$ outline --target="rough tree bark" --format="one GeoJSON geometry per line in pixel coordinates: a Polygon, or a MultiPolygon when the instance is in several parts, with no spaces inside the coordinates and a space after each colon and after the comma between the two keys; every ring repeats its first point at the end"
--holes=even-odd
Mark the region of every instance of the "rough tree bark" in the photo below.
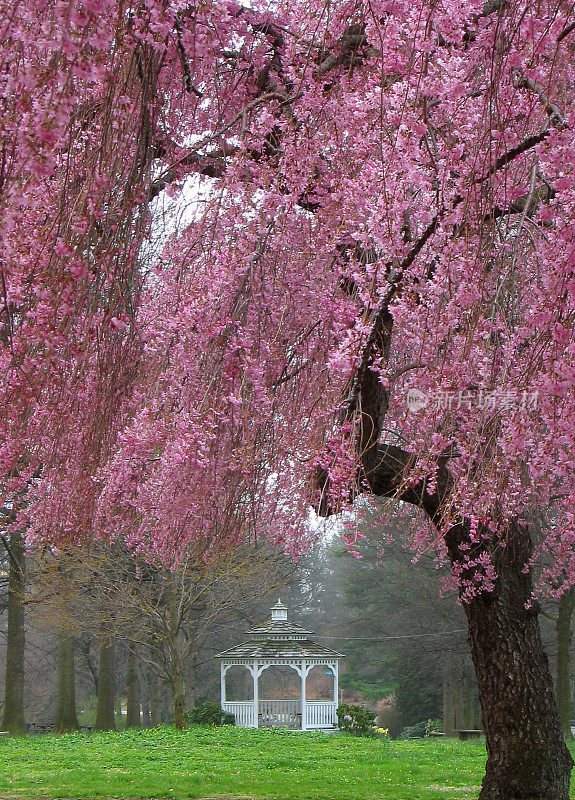
{"type": "Polygon", "coordinates": [[[54,733],[62,733],[79,729],[79,725],[76,712],[75,697],[74,639],[62,631],[58,636],[58,666],[57,701],[54,728],[54,733]]]}
{"type": "Polygon", "coordinates": [[[556,687],[557,701],[562,728],[566,738],[573,738],[570,725],[570,653],[572,632],[571,627],[572,616],[575,605],[575,587],[573,587],[561,596],[559,603],[559,610],[556,624],[557,642],[557,674],[556,687]]]}
{"type": "Polygon", "coordinates": [[[7,614],[7,633],[6,648],[4,709],[0,730],[7,731],[13,735],[22,735],[26,733],[24,710],[24,680],[25,670],[24,666],[25,644],[25,544],[21,534],[12,532],[8,548],[9,568],[7,614]]]}
{"type": "Polygon", "coordinates": [[[115,730],[114,698],[115,692],[114,667],[114,642],[106,637],[106,630],[103,624],[101,635],[100,652],[98,676],[98,689],[96,718],[94,728],[101,731],[115,730]]]}
{"type": "MultiPolygon", "coordinates": [[[[527,529],[517,523],[510,524],[506,532],[506,547],[497,546],[487,530],[477,545],[469,539],[469,523],[465,522],[449,530],[446,541],[451,564],[462,565],[464,552],[476,559],[482,549],[488,552],[498,572],[492,591],[484,591],[462,605],[467,618],[471,652],[477,678],[488,759],[479,800],[569,800],[569,782],[573,761],[565,745],[548,662],[541,640],[537,604],[532,602],[532,578],[524,569],[532,553],[532,541],[527,529]]],[[[385,497],[398,497],[423,509],[438,528],[441,524],[442,510],[450,495],[451,479],[444,465],[440,470],[437,490],[428,495],[424,482],[410,487],[402,486],[404,471],[414,456],[396,447],[382,447],[370,475],[370,487],[374,494],[385,497]]]]}
{"type": "Polygon", "coordinates": [[[138,677],[138,657],[134,643],[130,643],[127,653],[127,671],[126,688],[127,698],[126,721],[126,728],[133,727],[141,727],[140,708],[140,691],[138,677]]]}
{"type": "MultiPolygon", "coordinates": [[[[480,795],[481,800],[566,800],[569,796],[569,779],[573,763],[564,741],[547,657],[541,641],[537,607],[533,606],[531,576],[523,571],[532,551],[530,535],[526,529],[514,523],[508,530],[507,546],[491,553],[498,575],[493,592],[484,593],[463,604],[468,623],[470,647],[477,677],[488,756],[486,771],[480,795]]],[[[452,562],[461,558],[456,530],[447,544],[452,562]]]]}

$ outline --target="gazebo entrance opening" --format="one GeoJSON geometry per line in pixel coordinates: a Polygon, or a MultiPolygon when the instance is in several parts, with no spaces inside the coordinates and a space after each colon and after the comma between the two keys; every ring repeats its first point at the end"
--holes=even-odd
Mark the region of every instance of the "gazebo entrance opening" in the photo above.
{"type": "Polygon", "coordinates": [[[218,655],[221,663],[221,705],[224,710],[233,714],[237,725],[243,727],[263,727],[278,726],[304,730],[337,729],[338,685],[338,671],[340,654],[310,640],[311,632],[296,624],[287,621],[287,609],[280,601],[272,610],[271,621],[248,632],[249,640],[218,655]],[[238,698],[237,680],[233,680],[228,697],[226,678],[230,670],[237,674],[237,667],[243,667],[250,674],[253,689],[250,698],[245,698],[246,688],[244,683],[242,700],[238,698]],[[290,672],[295,673],[296,681],[291,680],[290,672]],[[329,693],[326,697],[326,685],[329,693]]]}
{"type": "Polygon", "coordinates": [[[274,664],[265,669],[260,676],[258,690],[260,707],[259,727],[270,727],[279,725],[289,728],[301,728],[301,678],[297,671],[291,666],[282,666],[274,664]]]}

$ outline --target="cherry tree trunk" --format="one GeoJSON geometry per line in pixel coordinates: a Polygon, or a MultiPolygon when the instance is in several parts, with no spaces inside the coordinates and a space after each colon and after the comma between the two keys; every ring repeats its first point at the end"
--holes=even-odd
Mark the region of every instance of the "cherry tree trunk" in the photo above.
{"type": "MultiPolygon", "coordinates": [[[[498,547],[492,555],[498,574],[493,590],[479,595],[462,604],[468,620],[469,640],[477,678],[488,758],[479,800],[568,800],[570,775],[573,763],[564,740],[548,661],[541,642],[537,607],[530,603],[532,590],[531,576],[523,571],[531,552],[531,542],[527,531],[518,525],[510,527],[505,548],[498,547]]],[[[461,561],[461,555],[454,537],[447,537],[452,561],[461,561]]]]}

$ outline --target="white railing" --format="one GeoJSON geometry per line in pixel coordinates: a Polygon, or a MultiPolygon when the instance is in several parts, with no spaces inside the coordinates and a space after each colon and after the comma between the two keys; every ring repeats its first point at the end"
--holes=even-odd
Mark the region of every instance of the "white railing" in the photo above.
{"type": "Polygon", "coordinates": [[[225,702],[223,705],[223,710],[234,715],[235,719],[235,725],[239,727],[256,727],[254,717],[254,707],[253,702],[247,701],[242,702],[225,702]]]}
{"type": "Polygon", "coordinates": [[[260,700],[259,705],[260,720],[259,724],[263,727],[277,726],[289,728],[297,728],[301,727],[301,702],[298,700],[260,700]]]}
{"type": "Polygon", "coordinates": [[[334,702],[324,701],[308,701],[306,704],[306,715],[305,728],[310,729],[320,728],[320,729],[337,727],[337,720],[336,707],[334,702]]]}
{"type": "MultiPolygon", "coordinates": [[[[297,700],[260,700],[258,727],[269,727],[276,726],[288,728],[301,728],[301,702],[297,700]]],[[[326,701],[307,701],[306,710],[305,728],[309,730],[337,728],[337,718],[335,702],[326,701]]],[[[233,714],[235,718],[235,725],[239,727],[256,727],[253,701],[243,701],[241,702],[224,702],[223,710],[233,714]]]]}

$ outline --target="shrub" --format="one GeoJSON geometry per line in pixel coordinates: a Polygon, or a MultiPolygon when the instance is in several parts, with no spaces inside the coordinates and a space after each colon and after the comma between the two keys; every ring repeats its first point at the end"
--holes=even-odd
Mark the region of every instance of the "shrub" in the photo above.
{"type": "Polygon", "coordinates": [[[429,736],[436,733],[443,733],[443,723],[442,719],[428,719],[425,730],[425,735],[429,736]]]}
{"type": "Polygon", "coordinates": [[[427,721],[422,721],[412,726],[406,727],[402,732],[399,738],[402,739],[407,739],[424,738],[426,734],[427,721]]]}
{"type": "Polygon", "coordinates": [[[361,736],[372,735],[374,727],[375,713],[362,706],[347,704],[341,704],[337,711],[339,730],[361,736]]]}
{"type": "Polygon", "coordinates": [[[223,725],[235,725],[235,718],[233,714],[223,711],[217,703],[211,702],[205,702],[200,705],[193,708],[185,714],[186,724],[211,725],[219,726],[223,725]]]}
{"type": "Polygon", "coordinates": [[[395,739],[401,734],[402,727],[396,707],[393,698],[388,697],[381,699],[377,706],[377,713],[376,722],[379,727],[388,729],[390,737],[395,739]]]}

